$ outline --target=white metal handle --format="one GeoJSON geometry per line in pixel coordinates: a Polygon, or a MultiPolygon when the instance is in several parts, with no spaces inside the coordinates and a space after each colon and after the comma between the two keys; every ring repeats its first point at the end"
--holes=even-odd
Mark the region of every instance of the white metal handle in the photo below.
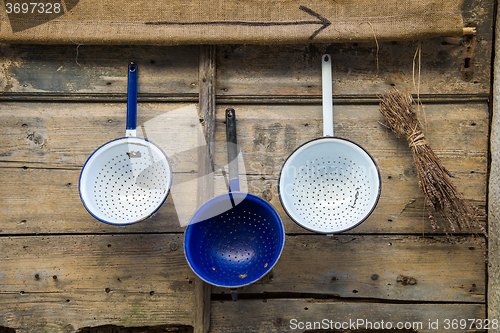
{"type": "Polygon", "coordinates": [[[331,57],[328,53],[322,56],[322,94],[323,116],[323,136],[334,137],[333,116],[333,108],[332,85],[332,74],[331,57]]]}

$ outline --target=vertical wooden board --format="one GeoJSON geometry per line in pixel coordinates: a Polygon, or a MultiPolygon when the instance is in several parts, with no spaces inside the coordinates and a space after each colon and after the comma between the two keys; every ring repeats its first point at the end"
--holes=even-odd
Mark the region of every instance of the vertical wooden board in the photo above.
{"type": "Polygon", "coordinates": [[[177,46],[171,47],[149,46],[127,46],[45,45],[41,46],[27,45],[11,45],[3,44],[0,49],[0,54],[3,65],[0,74],[0,90],[4,93],[12,93],[26,95],[46,93],[75,94],[95,93],[104,94],[121,94],[125,96],[127,89],[127,66],[132,60],[139,65],[139,94],[191,94],[196,95],[198,91],[198,62],[199,48],[195,46],[177,46]]]}
{"type": "Polygon", "coordinates": [[[185,262],[181,235],[146,235],[83,236],[5,237],[0,238],[0,259],[2,263],[1,283],[2,311],[0,315],[0,325],[13,328],[20,332],[71,332],[79,328],[109,324],[127,326],[143,326],[167,324],[192,325],[194,304],[194,275],[185,262]]]}
{"type": "Polygon", "coordinates": [[[236,303],[226,302],[213,302],[212,323],[212,332],[266,332],[270,333],[287,332],[313,332],[312,329],[332,329],[325,332],[379,332],[384,321],[384,329],[393,325],[391,331],[397,332],[398,323],[406,325],[408,330],[398,332],[483,332],[475,328],[469,329],[472,323],[468,319],[480,320],[485,321],[485,304],[394,304],[334,301],[330,300],[298,299],[270,299],[268,300],[241,300],[236,303]],[[454,328],[450,325],[455,318],[458,322],[462,319],[466,320],[466,328],[454,328]],[[320,327],[324,319],[325,327],[320,327]],[[447,324],[450,319],[449,328],[447,324]]]}
{"type": "MultiPolygon", "coordinates": [[[[375,210],[368,220],[350,232],[371,233],[415,233],[419,234],[433,232],[424,204],[424,197],[418,187],[418,180],[412,156],[406,142],[398,138],[380,123],[385,122],[376,105],[337,105],[334,112],[335,132],[337,136],[352,140],[368,150],[376,160],[382,177],[381,198],[375,210]]],[[[312,139],[322,136],[321,106],[287,106],[239,105],[236,109],[237,115],[238,141],[243,153],[243,161],[240,165],[241,180],[245,180],[249,191],[266,199],[277,208],[285,221],[287,233],[307,232],[289,220],[281,207],[277,187],[280,171],[285,160],[295,148],[312,139]]],[[[461,104],[428,104],[424,106],[421,116],[424,121],[427,141],[445,165],[455,176],[453,182],[466,199],[479,208],[481,222],[485,223],[488,139],[488,106],[482,102],[461,104]]],[[[222,106],[217,112],[215,168],[220,169],[227,163],[223,110],[222,106]]],[[[224,178],[216,177],[216,194],[226,191],[224,178]]]]}
{"type": "Polygon", "coordinates": [[[476,31],[476,36],[466,36],[463,40],[464,51],[462,55],[463,62],[460,69],[463,79],[466,69],[469,74],[468,81],[475,84],[482,84],[479,82],[486,82],[487,77],[490,82],[494,79],[491,76],[491,58],[493,50],[495,29],[494,28],[496,8],[495,7],[495,2],[487,0],[465,0],[462,11],[465,27],[475,27],[476,31]],[[469,51],[468,46],[472,46],[469,51]]]}
{"type": "MultiPolygon", "coordinates": [[[[200,65],[199,80],[200,88],[199,99],[200,119],[203,123],[204,135],[199,138],[202,147],[198,152],[198,174],[205,175],[198,178],[197,203],[197,208],[213,197],[213,158],[215,122],[215,62],[215,56],[216,46],[204,45],[200,47],[200,65]]],[[[194,321],[195,333],[205,333],[209,331],[210,325],[211,286],[197,277],[196,281],[195,298],[196,310],[194,321]]]]}

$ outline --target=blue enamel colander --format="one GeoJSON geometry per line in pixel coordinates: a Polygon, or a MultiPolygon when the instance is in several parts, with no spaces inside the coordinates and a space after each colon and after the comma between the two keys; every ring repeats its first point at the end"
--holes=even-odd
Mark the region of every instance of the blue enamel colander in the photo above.
{"type": "Polygon", "coordinates": [[[231,288],[234,301],[236,299],[235,289],[255,282],[267,274],[274,266],[280,257],[284,246],[285,236],[284,226],[278,213],[268,202],[254,195],[240,192],[238,174],[238,150],[236,142],[236,122],[234,109],[227,109],[226,114],[226,123],[229,175],[229,193],[218,196],[208,201],[199,208],[193,216],[185,232],[184,247],[187,260],[192,270],[204,281],[215,286],[231,288]]]}

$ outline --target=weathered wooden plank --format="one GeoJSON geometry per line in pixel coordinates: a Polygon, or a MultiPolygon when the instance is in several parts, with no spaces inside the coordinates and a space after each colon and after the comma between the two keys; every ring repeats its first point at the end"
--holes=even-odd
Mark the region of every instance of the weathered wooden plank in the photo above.
{"type": "Polygon", "coordinates": [[[184,258],[182,235],[148,235],[80,236],[56,236],[0,237],[0,258],[2,262],[1,284],[2,310],[0,314],[0,325],[13,328],[18,332],[71,332],[79,328],[109,324],[128,326],[145,326],[167,324],[192,325],[194,304],[193,291],[195,287],[194,277],[184,258]]]}
{"type": "Polygon", "coordinates": [[[54,93],[77,94],[93,93],[106,94],[126,94],[127,66],[132,60],[138,64],[140,73],[138,79],[139,93],[198,95],[198,67],[199,47],[193,46],[178,46],[172,47],[150,46],[125,46],[49,45],[40,46],[30,45],[4,45],[0,47],[0,58],[3,64],[0,74],[0,92],[5,93],[28,94],[41,93],[54,93]]]}
{"type": "MultiPolygon", "coordinates": [[[[382,234],[418,234],[423,235],[443,233],[442,226],[443,221],[438,217],[438,229],[433,230],[424,204],[424,197],[420,192],[417,183],[407,179],[403,182],[395,182],[391,180],[382,182],[382,194],[376,208],[367,220],[355,228],[348,231],[349,234],[371,234],[375,233],[382,234]]],[[[276,208],[283,220],[287,234],[304,233],[310,232],[292,221],[281,206],[277,186],[278,180],[277,176],[246,176],[240,175],[243,190],[266,199],[272,205],[276,208]]],[[[470,191],[480,189],[484,186],[485,182],[481,180],[467,178],[461,183],[455,182],[462,189],[464,183],[470,191]]],[[[486,203],[484,199],[478,200],[468,200],[478,208],[480,213],[479,220],[482,225],[486,225],[485,207],[486,203]]],[[[222,175],[217,175],[215,179],[216,195],[228,192],[222,175]]],[[[461,230],[457,230],[455,234],[462,234],[461,230]]]]}
{"type": "MultiPolygon", "coordinates": [[[[200,89],[199,100],[200,118],[203,122],[204,135],[199,137],[200,148],[198,151],[198,174],[203,176],[198,178],[197,197],[197,208],[213,197],[213,156],[214,142],[215,120],[215,57],[216,46],[204,45],[200,47],[200,64],[199,81],[200,89]]],[[[195,333],[208,333],[210,325],[211,286],[197,277],[196,278],[195,302],[196,306],[195,323],[195,333]]]]}
{"type": "MultiPolygon", "coordinates": [[[[0,146],[1,154],[0,170],[5,181],[1,191],[5,206],[3,233],[90,232],[114,232],[116,228],[102,225],[87,214],[80,202],[77,187],[80,168],[92,151],[105,142],[122,135],[124,120],[124,104],[57,104],[7,103],[2,105],[0,146]]],[[[405,143],[380,124],[384,120],[374,105],[343,105],[335,107],[335,129],[338,136],[350,139],[365,147],[377,160],[383,181],[381,198],[376,209],[367,221],[350,232],[371,233],[428,233],[432,231],[425,210],[410,152],[405,143]]],[[[282,210],[277,190],[277,183],[281,166],[288,155],[302,143],[322,135],[321,106],[274,106],[242,105],[237,107],[238,119],[238,140],[242,148],[244,161],[240,171],[246,174],[249,191],[265,198],[278,209],[284,219],[287,233],[305,232],[290,220],[282,210]]],[[[139,123],[143,125],[148,138],[162,147],[170,157],[175,175],[171,196],[154,217],[136,226],[130,226],[125,230],[164,231],[180,231],[180,224],[185,225],[196,208],[194,194],[197,187],[198,149],[200,145],[197,138],[202,132],[194,104],[140,104],[139,123]]],[[[487,105],[480,103],[465,104],[430,104],[424,106],[427,139],[443,162],[456,176],[454,182],[467,199],[479,206],[483,214],[486,200],[488,116],[487,105]]],[[[216,168],[222,168],[227,162],[223,117],[224,105],[217,109],[215,156],[216,168]]],[[[215,183],[216,195],[226,190],[226,182],[219,175],[215,183]]]]}
{"type": "Polygon", "coordinates": [[[271,299],[267,300],[241,300],[236,304],[229,302],[213,302],[212,321],[212,332],[246,332],[250,333],[265,332],[272,333],[297,331],[298,332],[314,332],[309,330],[314,329],[314,322],[321,322],[325,319],[328,326],[318,328],[333,329],[326,332],[380,332],[380,325],[384,322],[384,330],[388,322],[392,324],[393,329],[387,331],[402,332],[436,332],[440,331],[453,332],[482,332],[478,329],[469,329],[471,322],[467,322],[466,329],[454,328],[445,329],[445,320],[462,319],[485,319],[485,306],[481,304],[394,304],[334,301],[330,300],[300,299],[271,299]],[[403,330],[396,330],[398,323],[402,323],[403,330]],[[358,319],[360,325],[348,327],[353,323],[357,323],[358,319]],[[438,330],[434,329],[436,321],[438,330]],[[404,324],[408,326],[405,331],[404,324]],[[306,323],[310,323],[311,327],[306,323]]]}
{"type": "MultiPolygon", "coordinates": [[[[279,172],[284,161],[297,147],[308,141],[322,136],[323,126],[321,105],[239,105],[235,108],[238,115],[238,132],[239,144],[244,152],[248,174],[275,174],[279,172]]],[[[486,172],[487,141],[489,121],[488,116],[488,105],[484,103],[466,103],[462,104],[429,104],[424,106],[420,116],[427,140],[433,149],[450,171],[458,174],[486,172]]],[[[411,153],[405,141],[398,138],[384,126],[385,120],[378,110],[378,105],[334,105],[334,127],[336,136],[354,141],[370,152],[376,160],[389,159],[394,157],[411,159],[411,153]]],[[[217,147],[216,163],[224,163],[224,111],[227,106],[221,106],[217,111],[216,143],[217,147]]]]}
{"type": "MultiPolygon", "coordinates": [[[[1,103],[0,108],[2,134],[0,138],[0,154],[2,166],[17,167],[22,166],[48,168],[64,168],[68,169],[81,168],[92,152],[105,143],[125,135],[126,104],[118,103],[103,104],[85,103],[1,103]]],[[[169,157],[174,172],[190,172],[197,169],[197,159],[198,135],[202,131],[199,123],[196,104],[175,103],[147,104],[138,105],[138,136],[147,138],[159,146],[169,157]]]]}
{"type": "MultiPolygon", "coordinates": [[[[341,105],[335,107],[334,114],[335,132],[337,136],[353,140],[369,151],[378,163],[382,179],[382,188],[381,197],[376,209],[368,220],[350,232],[385,233],[428,233],[432,231],[424,204],[424,197],[418,188],[418,180],[410,150],[405,142],[395,137],[393,133],[380,124],[384,120],[375,105],[341,105]]],[[[241,105],[236,108],[238,115],[238,141],[243,152],[244,164],[248,188],[251,193],[262,196],[278,209],[285,221],[287,233],[302,232],[306,231],[289,220],[281,207],[277,187],[280,170],[285,160],[294,149],[306,141],[322,136],[321,106],[283,106],[241,105]]],[[[485,224],[485,213],[487,174],[488,134],[488,105],[481,103],[469,104],[430,104],[424,106],[426,139],[447,168],[456,176],[453,180],[458,189],[463,193],[465,198],[480,208],[481,220],[485,224]]],[[[223,106],[217,111],[216,145],[216,164],[219,169],[226,163],[223,111],[223,106]]],[[[225,190],[225,183],[221,177],[216,182],[217,195],[225,190]]]]}
{"type": "MultiPolygon", "coordinates": [[[[217,58],[220,65],[217,71],[217,96],[274,96],[278,95],[297,96],[319,96],[321,92],[319,58],[323,52],[331,52],[334,62],[335,95],[367,95],[379,94],[394,84],[418,92],[413,83],[415,76],[413,65],[418,42],[414,41],[386,43],[379,42],[374,38],[372,43],[278,45],[261,46],[253,45],[228,45],[219,47],[217,58]]],[[[93,46],[75,45],[40,46],[28,45],[2,45],[0,52],[4,65],[0,74],[0,89],[6,97],[12,94],[25,97],[56,93],[58,99],[70,95],[80,98],[89,93],[126,95],[126,65],[133,60],[140,66],[139,87],[142,94],[181,96],[188,98],[198,97],[198,62],[199,48],[195,46],[93,46]]],[[[473,58],[469,65],[473,68],[472,75],[466,80],[463,75],[463,68],[470,55],[465,50],[471,38],[439,38],[427,39],[422,42],[422,60],[420,94],[476,94],[489,95],[494,3],[486,0],[465,0],[463,12],[465,25],[476,27],[477,33],[474,43],[473,58]]]]}
{"type": "MultiPolygon", "coordinates": [[[[89,327],[84,328],[78,330],[78,333],[164,333],[168,332],[183,333],[193,333],[193,330],[191,326],[179,326],[163,325],[135,327],[127,327],[112,325],[103,325],[105,326],[89,327]]],[[[8,331],[4,333],[9,333],[8,331]]]]}
{"type": "MultiPolygon", "coordinates": [[[[83,207],[77,200],[78,193],[79,171],[92,152],[104,143],[124,135],[126,107],[124,104],[97,104],[7,103],[0,106],[4,127],[4,135],[0,138],[1,154],[1,167],[17,168],[18,172],[27,168],[47,168],[37,173],[45,178],[32,179],[36,173],[10,173],[15,169],[7,170],[5,176],[10,175],[3,192],[6,202],[16,202],[21,204],[8,211],[14,215],[5,216],[7,221],[37,221],[43,225],[49,221],[65,220],[69,221],[88,220],[88,214],[78,209],[76,215],[69,212],[70,207],[83,207]],[[70,191],[70,196],[56,197],[61,194],[60,186],[66,186],[70,191]],[[56,169],[74,170],[78,172],[57,172],[56,169]],[[53,192],[45,192],[55,188],[59,188],[53,192]],[[26,212],[27,217],[19,217],[18,212],[23,216],[26,212]],[[43,204],[42,209],[37,203],[43,204]],[[20,187],[26,192],[20,192],[20,187]],[[28,211],[23,209],[30,206],[28,211]]],[[[179,222],[184,223],[196,209],[191,197],[196,190],[197,163],[199,142],[198,136],[203,136],[196,104],[139,104],[138,129],[138,136],[147,138],[157,144],[168,156],[174,173],[181,175],[175,176],[170,197],[177,208],[164,206],[152,220],[167,220],[168,230],[179,231],[179,222]]],[[[31,231],[44,232],[40,225],[31,231]]],[[[64,227],[58,232],[75,232],[64,227]]]]}
{"type": "MultiPolygon", "coordinates": [[[[485,262],[480,240],[471,238],[449,238],[444,237],[426,238],[411,236],[340,236],[330,237],[319,235],[309,236],[287,236],[283,253],[279,261],[268,276],[253,284],[238,291],[242,298],[247,294],[278,293],[315,294],[333,297],[406,301],[449,302],[464,302],[485,303],[485,262]]],[[[228,289],[218,288],[213,291],[227,293],[228,289]]]]}
{"type": "MultiPolygon", "coordinates": [[[[238,102],[238,138],[243,150],[248,191],[269,200],[282,215],[288,236],[283,256],[269,276],[241,291],[238,303],[212,301],[212,332],[291,332],[290,319],[313,322],[325,318],[337,321],[364,319],[374,321],[423,322],[423,332],[478,330],[445,330],[443,320],[485,318],[485,266],[479,246],[468,237],[452,238],[453,243],[442,237],[424,238],[397,234],[432,234],[418,187],[409,148],[377,122],[384,121],[373,102],[375,95],[394,85],[413,90],[413,60],[418,42],[379,43],[356,44],[276,46],[221,46],[217,55],[217,97],[238,102]],[[320,72],[317,61],[323,52],[330,52],[334,58],[334,94],[359,105],[335,105],[335,128],[337,135],[348,138],[367,148],[379,163],[383,180],[381,201],[370,218],[347,235],[332,237],[311,235],[288,218],[281,207],[277,192],[277,181],[283,161],[299,144],[321,135],[320,72]],[[274,101],[273,97],[289,105],[247,105],[244,100],[274,101]],[[429,321],[439,320],[439,330],[428,328],[429,321]],[[279,299],[251,299],[271,296],[279,299]]],[[[115,46],[41,46],[1,45],[2,65],[0,72],[0,99],[44,99],[47,103],[1,103],[0,108],[0,191],[1,231],[2,235],[37,234],[44,236],[0,237],[0,295],[2,299],[0,327],[13,327],[18,332],[63,332],[109,324],[122,326],[195,325],[196,290],[203,289],[187,265],[182,250],[182,226],[197,206],[199,163],[199,120],[195,105],[183,103],[140,103],[139,122],[150,139],[161,145],[173,159],[175,187],[166,202],[153,218],[121,229],[94,220],[82,207],[77,188],[79,171],[89,154],[103,143],[123,135],[125,119],[126,65],[132,60],[140,64],[139,97],[146,101],[197,101],[200,82],[199,47],[115,46]],[[100,103],[52,103],[52,97],[67,101],[83,100],[100,103]],[[174,119],[163,116],[182,108],[174,119]]],[[[491,30],[493,2],[484,0],[465,1],[464,13],[466,25],[477,26],[478,35],[474,41],[471,78],[464,78],[467,39],[438,38],[422,41],[422,68],[420,90],[431,101],[446,100],[452,103],[424,104],[427,139],[446,165],[456,176],[455,185],[484,212],[488,171],[488,106],[485,101],[490,89],[491,30]],[[477,102],[467,101],[463,96],[469,96],[477,102]]],[[[226,165],[223,112],[228,105],[219,106],[215,128],[216,168],[226,165]]],[[[215,178],[216,195],[225,190],[226,185],[220,173],[215,178]]]]}
{"type": "Polygon", "coordinates": [[[493,41],[494,2],[486,0],[465,0],[463,9],[464,23],[477,29],[476,35],[462,38],[441,38],[427,39],[421,42],[421,66],[419,74],[419,62],[415,55],[420,42],[416,41],[385,43],[376,41],[376,35],[371,43],[289,45],[285,46],[224,45],[218,48],[218,69],[217,94],[227,99],[250,97],[296,96],[296,101],[308,96],[321,96],[321,74],[320,57],[326,52],[332,56],[334,88],[334,95],[340,96],[380,94],[394,85],[407,89],[414,93],[429,94],[476,94],[489,95],[491,72],[491,56],[493,41]],[[471,69],[467,78],[463,75],[465,66],[471,69]],[[467,49],[473,39],[473,50],[467,49]],[[419,75],[421,81],[417,84],[419,75]]]}
{"type": "MultiPolygon", "coordinates": [[[[1,149],[2,162],[9,162],[9,166],[16,166],[80,168],[92,151],[104,143],[123,135],[125,119],[125,104],[3,103],[1,109],[2,126],[1,149]]],[[[271,163],[264,171],[269,174],[278,171],[282,164],[281,160],[274,161],[276,156],[284,160],[299,144],[320,136],[322,132],[321,106],[241,106],[237,108],[239,116],[239,136],[246,154],[252,153],[271,163]]],[[[453,172],[463,172],[463,158],[485,159],[486,153],[488,118],[487,105],[482,103],[464,104],[429,105],[425,107],[426,136],[431,145],[443,160],[449,157],[457,166],[447,166],[453,172]]],[[[139,125],[143,126],[147,137],[160,146],[167,154],[171,155],[176,172],[189,172],[196,169],[196,151],[190,151],[198,146],[195,108],[193,104],[155,104],[139,104],[139,125]],[[175,164],[186,163],[180,167],[175,164]]],[[[404,143],[378,123],[384,121],[376,106],[335,106],[335,125],[336,135],[353,140],[367,149],[377,158],[395,154],[407,157],[411,156],[404,143]]],[[[218,108],[216,134],[220,154],[223,146],[222,113],[225,107],[218,108]]],[[[481,173],[486,170],[485,164],[477,163],[482,169],[472,168],[467,172],[481,173]]],[[[260,172],[258,164],[246,168],[253,173],[260,172]]],[[[217,161],[226,161],[216,156],[217,161]]]]}
{"type": "MultiPolygon", "coordinates": [[[[101,223],[88,214],[81,202],[78,191],[79,170],[0,168],[2,183],[0,190],[2,218],[1,234],[59,233],[132,232],[181,232],[197,206],[195,194],[197,190],[197,174],[174,173],[172,190],[167,200],[154,216],[139,223],[122,228],[101,223]]],[[[423,197],[419,192],[417,183],[406,180],[400,184],[396,180],[384,182],[382,196],[373,214],[362,224],[348,233],[408,233],[427,234],[432,232],[423,204],[423,197]]],[[[277,177],[264,175],[241,177],[242,183],[252,193],[268,200],[278,211],[284,220],[286,233],[303,233],[307,231],[290,220],[281,206],[277,190],[277,177]]],[[[217,195],[227,191],[226,184],[221,175],[215,178],[215,190],[217,195]]],[[[486,183],[470,177],[468,184],[473,188],[481,188],[486,183]]],[[[474,202],[483,210],[484,200],[474,202]]],[[[475,178],[478,174],[472,174],[475,178]]]]}
{"type": "Polygon", "coordinates": [[[85,209],[79,197],[78,186],[80,171],[76,170],[0,168],[0,175],[2,182],[0,189],[0,211],[2,211],[2,225],[0,229],[2,234],[89,233],[152,232],[182,232],[186,221],[196,209],[196,189],[197,183],[196,174],[175,173],[171,193],[160,209],[151,217],[141,222],[123,227],[119,227],[103,223],[93,218],[85,209]]]}
{"type": "MultiPolygon", "coordinates": [[[[332,57],[334,95],[369,95],[380,94],[394,85],[417,93],[418,71],[418,60],[414,72],[414,57],[419,44],[415,42],[378,43],[378,51],[376,41],[372,43],[359,43],[349,44],[272,46],[227,45],[220,48],[218,57],[220,64],[217,85],[217,94],[224,97],[239,96],[299,96],[321,95],[321,55],[328,52],[332,57]]],[[[484,37],[475,49],[474,75],[467,81],[462,77],[461,69],[465,60],[464,51],[465,47],[461,39],[439,38],[421,41],[422,51],[419,92],[423,94],[488,94],[490,78],[491,37],[484,37]]],[[[491,30],[483,33],[489,34],[491,30]]]]}
{"type": "Polygon", "coordinates": [[[301,97],[321,95],[321,78],[320,57],[324,52],[331,53],[333,66],[334,94],[339,96],[380,94],[393,85],[423,94],[476,94],[489,95],[491,58],[493,39],[494,3],[487,0],[465,0],[463,8],[464,25],[474,27],[477,31],[475,37],[426,39],[421,43],[422,51],[419,90],[413,81],[418,81],[418,57],[414,60],[418,45],[418,41],[384,43],[376,40],[376,32],[372,43],[335,44],[320,44],[277,46],[227,45],[219,48],[218,95],[230,99],[236,97],[249,97],[296,96],[299,102],[301,97]],[[466,64],[470,67],[468,78],[463,75],[466,64]],[[467,47],[471,44],[473,38],[473,49],[468,51],[467,47]]]}
{"type": "Polygon", "coordinates": [[[495,3],[488,0],[465,0],[462,10],[464,21],[464,25],[470,27],[475,27],[476,31],[476,36],[468,36],[463,40],[465,48],[462,57],[463,61],[460,67],[462,78],[474,83],[478,82],[487,77],[492,81],[491,72],[488,74],[488,68],[491,68],[491,57],[493,50],[495,30],[494,32],[495,12],[496,12],[495,3]]]}

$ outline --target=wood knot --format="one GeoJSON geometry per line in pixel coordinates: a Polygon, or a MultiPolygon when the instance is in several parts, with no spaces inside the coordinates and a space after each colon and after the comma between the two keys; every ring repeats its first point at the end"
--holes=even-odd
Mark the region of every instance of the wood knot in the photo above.
{"type": "Polygon", "coordinates": [[[265,200],[269,202],[271,201],[273,197],[272,190],[271,188],[266,188],[262,193],[263,196],[265,200]]]}
{"type": "Polygon", "coordinates": [[[46,140],[39,134],[35,132],[28,132],[26,135],[26,139],[27,139],[32,142],[36,145],[40,146],[40,148],[43,148],[45,144],[46,140]]]}
{"type": "Polygon", "coordinates": [[[170,241],[169,247],[171,251],[176,251],[179,247],[178,243],[176,241],[172,241],[171,243],[170,241]]]}
{"type": "Polygon", "coordinates": [[[397,282],[403,283],[401,284],[404,285],[414,285],[418,282],[417,281],[415,278],[407,276],[401,275],[400,274],[397,278],[397,282]]]}

